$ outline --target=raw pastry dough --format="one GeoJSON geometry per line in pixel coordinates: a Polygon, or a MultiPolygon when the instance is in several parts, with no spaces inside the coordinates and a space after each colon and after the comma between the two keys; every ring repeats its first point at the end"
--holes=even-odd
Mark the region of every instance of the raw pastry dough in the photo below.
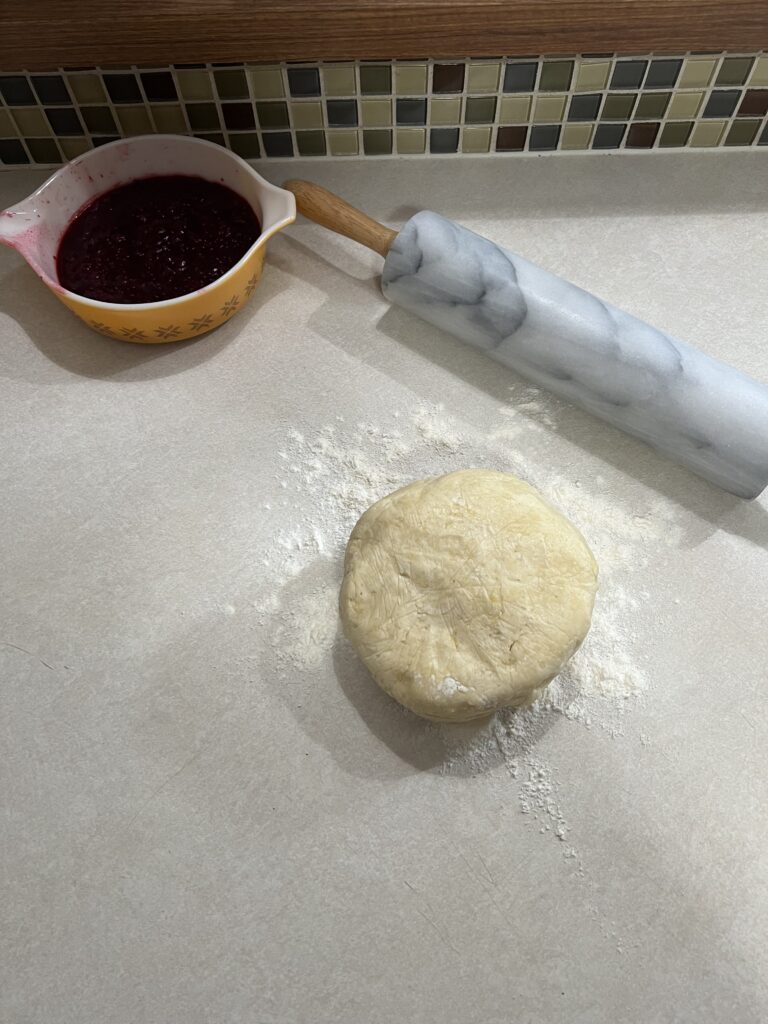
{"type": "Polygon", "coordinates": [[[597,565],[583,537],[567,519],[549,506],[535,489],[507,473],[483,470],[464,470],[410,484],[370,506],[355,526],[347,547],[340,608],[344,630],[377,683],[396,700],[418,714],[431,719],[462,721],[484,716],[501,707],[528,703],[561,669],[588,633],[597,583],[597,565]]]}

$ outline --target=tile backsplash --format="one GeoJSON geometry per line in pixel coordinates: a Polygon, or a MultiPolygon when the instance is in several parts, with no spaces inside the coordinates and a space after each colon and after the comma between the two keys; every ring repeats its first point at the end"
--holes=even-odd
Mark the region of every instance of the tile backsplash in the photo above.
{"type": "Polygon", "coordinates": [[[626,57],[609,54],[445,60],[247,65],[186,64],[161,67],[65,68],[46,73],[0,72],[0,164],[55,166],[95,146],[123,137],[154,132],[191,134],[227,146],[245,158],[417,156],[590,150],[695,148],[768,146],[768,53],[714,53],[662,54],[626,57]]]}

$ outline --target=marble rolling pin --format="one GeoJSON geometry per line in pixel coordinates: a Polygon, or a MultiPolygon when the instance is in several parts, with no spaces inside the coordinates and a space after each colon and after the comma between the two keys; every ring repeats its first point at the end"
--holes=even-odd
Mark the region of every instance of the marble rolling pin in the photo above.
{"type": "Polygon", "coordinates": [[[500,361],[524,377],[644,441],[706,479],[741,497],[755,498],[768,483],[768,387],[453,222],[427,210],[412,216],[399,233],[383,226],[319,186],[303,181],[290,181],[284,186],[295,194],[299,211],[305,216],[376,251],[385,258],[381,285],[385,297],[500,361]]]}

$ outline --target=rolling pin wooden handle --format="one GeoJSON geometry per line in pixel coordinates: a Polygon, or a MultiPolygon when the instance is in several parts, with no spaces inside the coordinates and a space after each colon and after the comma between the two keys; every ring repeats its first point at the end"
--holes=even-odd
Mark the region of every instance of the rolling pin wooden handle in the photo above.
{"type": "Polygon", "coordinates": [[[294,194],[298,210],[302,215],[326,228],[345,236],[373,250],[385,258],[397,235],[396,231],[390,229],[369,217],[326,189],[310,182],[296,179],[285,182],[283,187],[294,194]]]}

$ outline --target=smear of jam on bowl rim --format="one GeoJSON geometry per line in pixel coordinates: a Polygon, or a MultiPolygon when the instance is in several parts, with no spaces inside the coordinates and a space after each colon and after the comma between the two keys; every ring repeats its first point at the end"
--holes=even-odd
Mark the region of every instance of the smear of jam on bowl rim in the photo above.
{"type": "Polygon", "coordinates": [[[59,283],[66,289],[84,297],[117,304],[153,303],[186,295],[208,285],[231,269],[245,254],[261,234],[261,225],[249,202],[224,185],[193,176],[171,175],[142,178],[117,187],[90,201],[70,222],[59,245],[56,261],[59,283]]]}

